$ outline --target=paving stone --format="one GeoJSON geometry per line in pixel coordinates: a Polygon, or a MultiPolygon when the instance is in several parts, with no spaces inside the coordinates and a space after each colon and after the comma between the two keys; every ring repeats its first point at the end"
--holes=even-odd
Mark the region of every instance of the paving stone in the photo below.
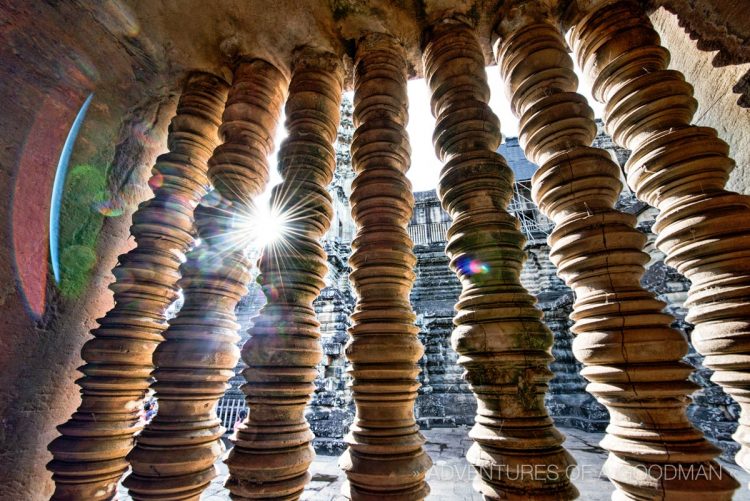
{"type": "MultiPolygon", "coordinates": [[[[447,445],[441,452],[430,451],[434,464],[427,477],[432,490],[426,501],[482,501],[482,497],[472,489],[472,482],[476,475],[473,468],[454,444],[463,440],[463,435],[452,429],[440,428],[422,431],[430,445],[447,445]]],[[[570,428],[560,428],[567,438],[566,446],[579,464],[571,476],[579,490],[583,501],[609,501],[614,488],[601,470],[608,453],[598,446],[604,435],[600,433],[592,433],[570,428]]],[[[340,493],[345,479],[345,475],[338,467],[338,457],[319,454],[310,469],[312,479],[302,497],[302,501],[346,501],[340,493]]],[[[229,501],[229,496],[223,484],[228,474],[227,466],[218,460],[217,467],[220,472],[202,496],[202,501],[229,501]]],[[[750,475],[735,465],[722,460],[719,465],[734,476],[743,486],[735,495],[735,501],[750,501],[750,493],[747,489],[750,475]]],[[[120,501],[132,501],[121,484],[118,489],[120,501]]]]}

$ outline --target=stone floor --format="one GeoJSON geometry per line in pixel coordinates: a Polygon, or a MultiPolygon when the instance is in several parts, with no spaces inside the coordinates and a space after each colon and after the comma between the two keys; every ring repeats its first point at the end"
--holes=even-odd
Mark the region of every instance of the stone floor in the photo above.
{"type": "MultiPolygon", "coordinates": [[[[426,449],[433,460],[433,467],[427,475],[431,491],[427,501],[482,501],[481,496],[474,492],[471,485],[475,473],[464,457],[472,441],[467,436],[468,427],[426,430],[422,432],[427,440],[426,449]]],[[[566,446],[579,464],[570,476],[582,494],[580,499],[587,501],[605,501],[610,499],[613,487],[600,470],[608,454],[597,445],[603,435],[584,432],[573,428],[559,428],[567,437],[566,446]]],[[[305,490],[302,501],[344,501],[340,492],[345,476],[337,466],[337,457],[319,455],[311,467],[312,480],[305,490]]],[[[226,501],[230,499],[222,485],[227,475],[227,469],[220,460],[217,465],[221,473],[212,483],[202,497],[202,501],[226,501]]],[[[733,464],[720,460],[721,467],[729,471],[743,485],[735,495],[734,500],[750,501],[750,492],[747,487],[750,480],[750,475],[733,464]]],[[[131,501],[126,491],[120,486],[120,501],[131,501]]]]}

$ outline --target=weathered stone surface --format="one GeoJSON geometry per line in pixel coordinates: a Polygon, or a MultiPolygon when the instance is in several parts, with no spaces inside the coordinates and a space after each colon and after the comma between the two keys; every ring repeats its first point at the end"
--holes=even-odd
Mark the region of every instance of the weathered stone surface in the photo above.
{"type": "MultiPolygon", "coordinates": [[[[663,45],[670,51],[670,67],[681,71],[693,87],[698,104],[693,122],[697,125],[711,127],[717,130],[721,138],[728,143],[738,167],[733,170],[727,183],[728,188],[741,193],[750,194],[750,173],[744,166],[750,165],[750,148],[745,147],[750,141],[750,127],[737,127],[737,124],[750,124],[750,29],[746,34],[744,58],[743,64],[726,66],[715,61],[721,53],[698,51],[714,48],[711,44],[706,45],[702,40],[697,41],[686,33],[678,23],[678,17],[663,9],[658,9],[649,16],[659,34],[663,45]],[[738,97],[736,93],[743,92],[744,108],[737,106],[738,97]],[[745,82],[743,86],[732,91],[738,82],[745,82]]],[[[715,22],[716,18],[709,20],[705,14],[699,14],[693,10],[689,17],[696,22],[715,22]]],[[[714,40],[732,41],[733,37],[728,36],[715,36],[714,40]]],[[[740,2],[735,2],[735,9],[745,9],[740,2]]],[[[744,12],[736,15],[737,19],[747,16],[744,12]]],[[[725,19],[730,22],[736,18],[728,17],[725,19]]]]}
{"type": "Polygon", "coordinates": [[[247,367],[242,371],[246,381],[242,388],[251,412],[232,437],[235,444],[226,461],[230,472],[226,485],[234,499],[298,500],[310,477],[307,470],[314,457],[312,434],[305,418],[305,406],[309,401],[321,356],[319,324],[312,304],[325,284],[326,253],[318,241],[328,229],[333,215],[330,196],[326,188],[334,176],[335,152],[332,144],[336,136],[342,87],[342,66],[335,56],[305,48],[300,51],[294,67],[285,110],[289,135],[279,150],[279,170],[284,180],[272,190],[272,208],[284,221],[280,240],[268,243],[259,262],[259,281],[267,299],[258,317],[254,318],[250,337],[242,348],[243,359],[247,367]]]}
{"type": "Polygon", "coordinates": [[[328,256],[328,273],[326,277],[326,286],[314,303],[317,317],[321,324],[321,340],[324,354],[315,383],[316,389],[306,415],[315,436],[314,446],[319,453],[340,455],[345,449],[343,438],[354,418],[354,406],[344,350],[348,337],[347,329],[351,326],[350,316],[354,308],[355,300],[349,276],[350,269],[348,264],[355,228],[349,200],[354,173],[352,166],[350,146],[353,138],[354,126],[352,118],[353,108],[351,100],[346,94],[343,100],[336,144],[336,169],[333,181],[329,189],[333,199],[334,219],[330,229],[323,239],[323,244],[328,256]]]}
{"type": "MultiPolygon", "coordinates": [[[[605,122],[615,141],[634,151],[625,167],[629,184],[640,198],[661,211],[654,226],[658,235],[656,244],[667,256],[666,261],[693,282],[686,302],[689,312],[687,320],[696,325],[691,336],[695,349],[706,356],[703,364],[716,371],[712,377],[739,403],[744,415],[750,412],[750,350],[749,309],[745,299],[750,289],[750,259],[748,255],[748,236],[750,232],[750,198],[724,189],[734,162],[730,157],[728,145],[720,139],[714,129],[690,125],[697,106],[691,87],[680,72],[668,69],[669,53],[660,43],[659,37],[637,2],[621,1],[594,5],[579,14],[569,35],[580,65],[592,78],[595,99],[606,103],[605,122]]],[[[737,456],[738,464],[750,470],[750,428],[743,417],[735,435],[742,448],[737,456]]]]}
{"type": "MultiPolygon", "coordinates": [[[[451,346],[450,339],[453,328],[454,306],[458,299],[461,289],[461,285],[454,273],[450,270],[448,258],[445,253],[447,223],[440,232],[430,234],[426,245],[416,245],[414,249],[417,259],[415,285],[411,294],[411,302],[417,314],[417,324],[420,328],[419,338],[425,347],[425,354],[420,361],[421,372],[420,377],[421,387],[415,411],[421,427],[468,425],[473,424],[476,407],[476,401],[463,375],[463,370],[458,363],[458,355],[451,346]]],[[[437,214],[442,221],[450,219],[439,205],[439,201],[434,191],[416,193],[415,215],[409,227],[410,234],[415,235],[417,229],[424,229],[426,234],[431,224],[420,220],[420,213],[437,214]]]]}
{"type": "Polygon", "coordinates": [[[84,377],[78,381],[82,394],[82,403],[69,421],[58,428],[62,434],[48,446],[54,458],[48,466],[56,483],[54,499],[110,499],[120,478],[128,467],[125,457],[132,447],[134,434],[140,430],[138,419],[140,403],[149,387],[153,352],[161,341],[166,319],[166,310],[177,297],[180,259],[193,243],[193,208],[208,189],[207,160],[218,141],[217,128],[226,93],[226,84],[219,78],[205,74],[196,74],[187,83],[171,125],[169,138],[170,152],[159,157],[153,171],[152,186],[154,197],[141,205],[134,214],[131,232],[138,245],[120,258],[119,265],[113,270],[116,280],[110,287],[115,294],[115,307],[99,320],[99,327],[91,332],[94,336],[82,349],[84,377]]]}
{"type": "Polygon", "coordinates": [[[424,442],[414,416],[414,403],[417,397],[419,368],[417,364],[424,351],[417,336],[418,330],[409,298],[414,279],[413,267],[416,261],[407,229],[414,202],[406,172],[410,164],[410,148],[406,131],[408,112],[406,89],[407,71],[403,48],[395,38],[387,34],[370,33],[357,42],[355,64],[354,122],[356,127],[351,147],[353,164],[356,176],[352,184],[352,214],[357,226],[357,233],[352,243],[351,278],[357,297],[345,353],[351,363],[352,391],[356,407],[355,418],[345,438],[348,447],[338,462],[349,478],[343,488],[344,495],[356,501],[376,501],[383,500],[416,501],[424,499],[430,491],[425,479],[432,462],[422,447],[424,442]]]}
{"type": "MultiPolygon", "coordinates": [[[[750,108],[750,71],[746,63],[750,63],[750,26],[745,22],[746,14],[746,6],[742,2],[730,1],[702,2],[698,0],[653,0],[654,6],[662,6],[675,15],[667,16],[663,8],[651,14],[651,18],[659,32],[667,35],[666,45],[678,60],[693,59],[692,63],[678,67],[701,87],[714,89],[713,94],[737,103],[744,108],[750,108]],[[698,43],[689,43],[690,48],[708,52],[698,55],[694,50],[684,51],[671,44],[675,42],[684,46],[687,36],[698,43]],[[715,69],[727,71],[710,71],[708,64],[715,69]],[[730,93],[730,89],[734,94],[740,94],[739,99],[730,93]],[[665,19],[668,17],[677,17],[677,19],[665,19]],[[675,25],[679,22],[679,28],[675,25]]],[[[716,101],[710,99],[706,106],[713,108],[716,101]]],[[[733,106],[720,106],[724,110],[729,111],[733,106]]],[[[714,110],[714,115],[719,117],[722,110],[714,110]]]]}
{"type": "Polygon", "coordinates": [[[614,208],[622,187],[620,168],[605,150],[590,147],[597,132],[593,111],[577,91],[578,79],[562,35],[545,2],[531,2],[503,11],[495,31],[499,38],[495,48],[511,107],[520,121],[520,140],[528,157],[540,166],[532,178],[533,196],[542,211],[556,223],[550,237],[550,258],[558,268],[558,273],[577,295],[573,308],[574,355],[585,365],[581,374],[591,382],[586,388],[610,411],[610,421],[602,446],[611,451],[604,470],[618,488],[615,498],[628,499],[690,496],[694,499],[730,499],[738,484],[733,478],[666,478],[650,468],[662,471],[688,465],[695,469],[707,464],[719,468],[714,460],[719,451],[689,422],[686,413],[687,397],[695,388],[687,379],[693,368],[681,360],[687,352],[687,343],[682,334],[669,326],[674,319],[663,312],[664,305],[640,284],[649,256],[643,251],[647,238],[635,229],[636,217],[614,208]]]}

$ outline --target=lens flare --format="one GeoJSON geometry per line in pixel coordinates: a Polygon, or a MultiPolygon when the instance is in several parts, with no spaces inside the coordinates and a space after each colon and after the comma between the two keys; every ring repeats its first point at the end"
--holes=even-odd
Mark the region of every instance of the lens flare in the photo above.
{"type": "Polygon", "coordinates": [[[59,285],[61,278],[59,255],[60,213],[62,202],[63,190],[67,173],[69,161],[80,129],[94,95],[92,92],[83,103],[72,125],[69,133],[63,146],[63,149],[59,160],[54,181],[50,205],[50,226],[49,237],[50,259],[52,266],[55,282],[59,285]]]}
{"type": "Polygon", "coordinates": [[[214,249],[210,256],[219,257],[232,252],[241,251],[245,252],[248,257],[255,255],[266,249],[279,245],[284,245],[284,241],[290,230],[288,223],[288,215],[263,199],[252,202],[227,204],[221,196],[214,191],[205,196],[201,202],[202,206],[215,208],[214,221],[204,226],[212,234],[210,246],[214,249]]]}
{"type": "MultiPolygon", "coordinates": [[[[204,222],[204,234],[211,239],[212,252],[207,252],[205,258],[213,261],[233,252],[242,251],[246,257],[255,263],[259,259],[265,259],[272,269],[281,270],[288,266],[295,266],[294,261],[305,258],[294,243],[295,238],[308,238],[307,224],[322,224],[324,218],[330,217],[320,205],[320,199],[315,196],[303,196],[298,192],[299,184],[291,182],[281,182],[254,199],[249,198],[239,190],[235,190],[226,198],[216,191],[207,194],[201,202],[202,206],[212,208],[214,222],[208,224],[204,222]]],[[[282,291],[284,287],[279,274],[273,271],[268,271],[267,285],[282,291]]],[[[273,296],[273,290],[267,291],[273,296]]]]}
{"type": "Polygon", "coordinates": [[[247,245],[258,248],[264,248],[276,243],[283,239],[286,235],[287,231],[287,216],[274,207],[272,207],[267,204],[261,204],[248,214],[241,214],[238,216],[240,233],[245,233],[244,238],[247,239],[247,245]]]}
{"type": "Polygon", "coordinates": [[[483,262],[478,259],[473,259],[467,256],[463,256],[457,263],[460,270],[462,272],[469,275],[483,275],[489,273],[491,269],[488,263],[483,262]]]}
{"type": "Polygon", "coordinates": [[[124,214],[124,208],[120,204],[113,200],[104,200],[94,204],[93,207],[97,212],[106,217],[118,217],[124,214]]]}

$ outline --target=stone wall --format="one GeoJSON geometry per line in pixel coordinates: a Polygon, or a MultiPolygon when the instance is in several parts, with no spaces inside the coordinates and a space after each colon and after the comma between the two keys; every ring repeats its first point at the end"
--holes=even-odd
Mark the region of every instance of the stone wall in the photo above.
{"type": "MultiPolygon", "coordinates": [[[[461,291],[461,286],[456,276],[449,268],[449,260],[444,251],[445,241],[436,241],[428,244],[415,246],[414,251],[417,257],[416,280],[411,293],[411,303],[417,315],[417,324],[420,328],[419,337],[426,351],[420,362],[421,371],[420,380],[421,386],[415,406],[415,412],[419,424],[424,427],[472,424],[476,408],[476,400],[462,376],[463,370],[457,363],[458,355],[451,347],[450,338],[453,328],[454,305],[461,291]]],[[[418,192],[418,196],[427,194],[418,192]]]]}
{"type": "Polygon", "coordinates": [[[719,136],[730,145],[730,154],[737,164],[728,181],[728,188],[741,193],[750,194],[750,117],[750,25],[747,21],[747,2],[720,0],[706,3],[694,0],[662,0],[656,3],[662,3],[679,16],[662,8],[657,10],[651,15],[651,19],[660,35],[662,42],[670,51],[670,67],[682,72],[693,87],[698,104],[693,123],[714,128],[718,131],[719,136]],[[739,101],[744,107],[738,106],[739,101]]]}
{"type": "Polygon", "coordinates": [[[318,377],[315,382],[315,393],[306,415],[315,436],[314,445],[318,451],[330,454],[341,454],[345,448],[343,438],[353,420],[354,412],[354,404],[349,386],[350,378],[346,371],[347,365],[344,348],[348,339],[347,329],[350,325],[350,316],[354,308],[355,299],[348,282],[348,257],[351,252],[350,246],[346,243],[326,241],[325,246],[329,256],[329,286],[325,287],[314,304],[317,315],[321,325],[321,338],[324,357],[318,368],[318,377]]]}

